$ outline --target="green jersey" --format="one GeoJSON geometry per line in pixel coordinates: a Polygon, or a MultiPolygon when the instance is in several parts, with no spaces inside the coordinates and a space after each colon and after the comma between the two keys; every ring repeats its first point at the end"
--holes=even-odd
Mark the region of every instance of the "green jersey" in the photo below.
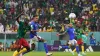
{"type": "Polygon", "coordinates": [[[83,43],[87,43],[87,36],[86,35],[82,35],[82,37],[83,43]]]}
{"type": "Polygon", "coordinates": [[[76,35],[77,39],[78,39],[82,38],[82,34],[83,30],[80,28],[76,28],[76,35]]]}
{"type": "Polygon", "coordinates": [[[26,26],[24,23],[25,22],[20,21],[19,24],[19,26],[17,34],[18,38],[24,38],[25,35],[27,31],[31,29],[29,25],[26,26]]]}

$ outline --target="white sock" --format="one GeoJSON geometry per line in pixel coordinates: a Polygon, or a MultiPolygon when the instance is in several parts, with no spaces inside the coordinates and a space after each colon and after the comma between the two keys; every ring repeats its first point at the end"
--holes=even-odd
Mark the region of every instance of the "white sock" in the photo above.
{"type": "Polygon", "coordinates": [[[65,49],[65,52],[68,52],[68,49],[65,49]]]}
{"type": "Polygon", "coordinates": [[[91,46],[89,46],[90,53],[91,52],[93,52],[93,50],[91,46]]]}
{"type": "Polygon", "coordinates": [[[69,49],[69,53],[70,51],[74,56],[74,51],[73,53],[72,49],[69,49]]]}
{"type": "Polygon", "coordinates": [[[88,49],[87,47],[86,52],[90,52],[89,47],[88,49]]]}

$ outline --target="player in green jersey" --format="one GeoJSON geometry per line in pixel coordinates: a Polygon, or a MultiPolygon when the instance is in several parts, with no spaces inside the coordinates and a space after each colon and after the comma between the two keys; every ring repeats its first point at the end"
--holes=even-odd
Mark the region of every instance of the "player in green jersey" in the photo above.
{"type": "MultiPolygon", "coordinates": [[[[84,46],[82,38],[82,35],[84,31],[83,30],[81,27],[81,24],[78,24],[75,31],[76,31],[76,37],[78,45],[81,47],[82,53],[84,55],[85,55],[84,50],[84,46]]],[[[77,50],[75,49],[72,51],[75,52],[77,50]]]]}
{"type": "Polygon", "coordinates": [[[16,43],[18,46],[17,50],[13,53],[13,56],[18,56],[22,53],[26,52],[27,50],[31,50],[30,49],[28,42],[24,39],[26,38],[24,38],[26,33],[31,29],[29,25],[28,26],[28,21],[23,22],[19,20],[19,18],[23,13],[23,12],[16,18],[18,19],[16,19],[19,25],[18,31],[17,34],[17,39],[16,43]],[[21,50],[22,45],[23,47],[21,50]]]}

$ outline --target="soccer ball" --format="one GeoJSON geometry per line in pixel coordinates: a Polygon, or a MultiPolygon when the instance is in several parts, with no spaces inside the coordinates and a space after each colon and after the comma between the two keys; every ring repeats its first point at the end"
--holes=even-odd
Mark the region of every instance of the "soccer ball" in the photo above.
{"type": "Polygon", "coordinates": [[[69,16],[69,18],[73,19],[76,18],[76,14],[74,13],[70,13],[69,16]]]}

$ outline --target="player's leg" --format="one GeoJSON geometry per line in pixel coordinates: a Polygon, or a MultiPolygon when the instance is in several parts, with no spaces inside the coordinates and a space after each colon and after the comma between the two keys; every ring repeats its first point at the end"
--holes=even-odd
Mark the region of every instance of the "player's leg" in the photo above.
{"type": "Polygon", "coordinates": [[[74,48],[73,52],[76,52],[76,48],[74,48]]]}
{"type": "Polygon", "coordinates": [[[80,39],[77,41],[79,46],[81,47],[82,53],[84,55],[86,55],[84,51],[84,44],[82,40],[83,39],[80,39]]]}
{"type": "MultiPolygon", "coordinates": [[[[37,36],[34,36],[34,37],[30,39],[30,41],[29,45],[30,49],[23,53],[23,55],[34,50],[35,48],[35,42],[37,42],[38,41],[37,36]]],[[[21,53],[20,56],[22,56],[21,53]]]]}
{"type": "Polygon", "coordinates": [[[34,50],[35,48],[35,42],[39,41],[38,40],[36,36],[34,36],[34,37],[30,39],[30,44],[29,42],[30,48],[30,50],[34,50]]]}
{"type": "MultiPolygon", "coordinates": [[[[76,48],[74,48],[73,52],[76,52],[76,48]]],[[[75,36],[75,40],[77,40],[77,36],[75,36]]]]}
{"type": "Polygon", "coordinates": [[[44,44],[44,48],[47,56],[52,55],[52,53],[49,53],[47,45],[46,40],[43,39],[39,36],[37,36],[39,42],[43,42],[44,44]]]}
{"type": "Polygon", "coordinates": [[[64,48],[65,48],[65,51],[69,50],[69,52],[71,52],[74,56],[74,54],[71,48],[70,49],[71,45],[72,47],[71,40],[69,40],[68,45],[64,46],[59,46],[59,49],[64,48]]]}
{"type": "MultiPolygon", "coordinates": [[[[78,38],[77,43],[79,46],[79,48],[80,46],[83,54],[84,52],[84,47],[83,43],[81,39],[79,39],[78,38]]],[[[76,47],[73,51],[74,53],[76,51],[76,47]]]]}
{"type": "Polygon", "coordinates": [[[20,43],[21,41],[21,45],[24,47],[19,51],[19,54],[24,53],[28,51],[29,53],[30,49],[28,42],[23,38],[21,38],[20,43]]]}
{"type": "Polygon", "coordinates": [[[13,53],[13,56],[18,56],[18,54],[19,54],[17,50],[13,53]]]}
{"type": "Polygon", "coordinates": [[[82,54],[86,54],[84,52],[84,44],[81,38],[80,40],[79,38],[78,43],[80,45],[82,52],[82,54]]]}
{"type": "Polygon", "coordinates": [[[31,43],[31,49],[29,49],[25,52],[20,54],[19,56],[23,56],[25,54],[34,50],[35,46],[34,42],[32,45],[31,43]]]}
{"type": "MultiPolygon", "coordinates": [[[[79,46],[80,47],[81,46],[81,42],[79,38],[77,41],[77,43],[79,46]]],[[[76,52],[76,48],[72,51],[75,52],[76,52]]]]}
{"type": "Polygon", "coordinates": [[[76,46],[76,51],[78,55],[78,56],[82,56],[80,53],[79,49],[79,45],[78,45],[76,40],[73,40],[73,44],[77,45],[76,46]]]}
{"type": "Polygon", "coordinates": [[[85,42],[84,44],[84,50],[85,52],[87,48],[87,44],[85,42]]]}
{"type": "Polygon", "coordinates": [[[32,47],[32,44],[33,42],[31,37],[29,45],[31,50],[32,47]]]}
{"type": "Polygon", "coordinates": [[[84,44],[81,45],[82,53],[84,53],[84,44]]]}
{"type": "Polygon", "coordinates": [[[18,56],[19,54],[20,48],[21,50],[20,39],[18,39],[18,41],[17,39],[15,43],[17,46],[18,44],[17,49],[13,54],[13,56],[18,56]]]}
{"type": "Polygon", "coordinates": [[[60,49],[62,48],[69,49],[71,45],[71,40],[69,40],[68,44],[65,46],[59,46],[59,50],[60,49]]]}
{"type": "MultiPolygon", "coordinates": [[[[74,48],[73,52],[76,52],[76,48],[74,48]]],[[[82,45],[78,44],[79,45],[79,49],[82,45]]]]}
{"type": "Polygon", "coordinates": [[[68,45],[64,46],[59,46],[59,49],[64,48],[65,49],[69,49],[71,47],[68,45]]]}
{"type": "Polygon", "coordinates": [[[17,49],[13,54],[13,56],[18,56],[19,54],[19,50],[17,49]]]}
{"type": "Polygon", "coordinates": [[[81,45],[82,53],[84,55],[85,55],[87,54],[83,51],[85,50],[84,43],[81,45]]]}

